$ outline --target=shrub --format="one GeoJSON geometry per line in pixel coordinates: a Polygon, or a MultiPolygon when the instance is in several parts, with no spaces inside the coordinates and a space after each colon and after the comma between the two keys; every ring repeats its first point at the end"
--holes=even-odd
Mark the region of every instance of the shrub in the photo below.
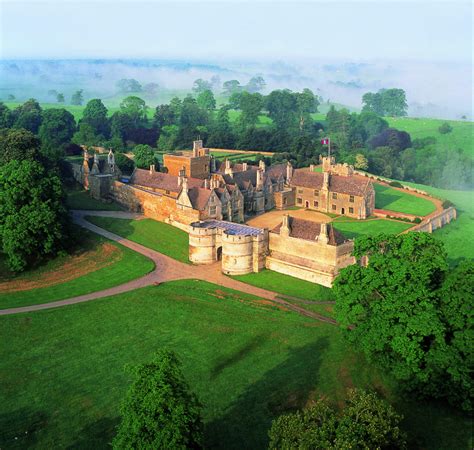
{"type": "Polygon", "coordinates": [[[452,132],[453,128],[448,124],[450,123],[444,122],[438,129],[439,133],[442,134],[447,134],[451,132],[452,132]]]}
{"type": "Polygon", "coordinates": [[[442,204],[443,209],[449,209],[447,208],[455,206],[454,203],[453,203],[449,200],[444,200],[442,204]]]}
{"type": "Polygon", "coordinates": [[[403,188],[403,186],[400,182],[396,181],[392,181],[388,183],[390,184],[389,185],[393,187],[402,188],[403,188]]]}
{"type": "Polygon", "coordinates": [[[115,161],[117,166],[120,170],[121,172],[125,174],[129,174],[133,171],[134,167],[134,162],[128,157],[125,154],[121,153],[116,153],[115,156],[115,161]]]}
{"type": "Polygon", "coordinates": [[[417,217],[412,221],[417,224],[418,224],[422,222],[422,219],[418,217],[417,217]]]}

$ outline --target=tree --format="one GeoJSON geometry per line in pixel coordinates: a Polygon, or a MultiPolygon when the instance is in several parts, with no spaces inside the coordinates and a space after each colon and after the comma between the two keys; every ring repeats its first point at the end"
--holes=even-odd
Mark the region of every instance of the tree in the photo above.
{"type": "Polygon", "coordinates": [[[134,162],[137,167],[142,168],[149,168],[150,165],[157,164],[156,158],[153,149],[148,145],[141,144],[136,146],[135,146],[133,151],[134,155],[134,162]]]}
{"type": "Polygon", "coordinates": [[[14,160],[20,161],[29,160],[34,160],[38,158],[41,144],[39,139],[32,133],[24,129],[4,129],[0,131],[0,166],[14,160]]]}
{"type": "Polygon", "coordinates": [[[14,118],[11,110],[2,102],[0,102],[0,129],[6,128],[10,128],[13,124],[14,118]]]}
{"type": "Polygon", "coordinates": [[[355,162],[354,167],[357,169],[363,170],[367,170],[368,166],[368,161],[366,157],[362,154],[356,154],[355,158],[355,162]]]}
{"type": "Polygon", "coordinates": [[[254,93],[263,91],[266,85],[265,80],[260,76],[255,76],[250,79],[245,88],[249,93],[254,93]]]}
{"type": "Polygon", "coordinates": [[[129,96],[124,99],[120,104],[120,109],[122,113],[129,116],[133,125],[133,126],[137,127],[141,125],[146,123],[147,119],[147,108],[146,104],[144,100],[138,97],[134,96],[129,96]]]}
{"type": "Polygon", "coordinates": [[[100,140],[95,133],[95,131],[92,126],[87,123],[81,123],[78,130],[74,134],[70,141],[78,145],[95,146],[100,144],[100,140]]]}
{"type": "Polygon", "coordinates": [[[445,122],[440,126],[439,126],[438,130],[440,134],[446,134],[451,133],[453,129],[451,125],[447,122],[445,122]]]}
{"type": "Polygon", "coordinates": [[[193,85],[192,89],[195,94],[200,94],[205,91],[208,90],[212,90],[212,86],[210,82],[202,79],[196,79],[193,84],[193,85]]]}
{"type": "Polygon", "coordinates": [[[100,139],[107,139],[110,134],[110,126],[108,118],[108,110],[100,99],[93,99],[89,100],[83,111],[83,115],[79,122],[79,125],[84,124],[89,125],[92,129],[94,134],[100,139]]]}
{"type": "Polygon", "coordinates": [[[399,117],[407,115],[407,110],[408,106],[406,100],[406,95],[404,89],[383,89],[379,92],[382,97],[382,106],[385,115],[393,117],[399,117]]]}
{"type": "Polygon", "coordinates": [[[43,116],[43,120],[38,133],[42,143],[42,153],[53,161],[55,161],[64,156],[64,146],[70,142],[76,128],[74,116],[69,112],[64,109],[51,108],[44,111],[43,116]]]}
{"type": "Polygon", "coordinates": [[[382,98],[380,93],[370,93],[370,92],[363,95],[362,100],[363,105],[362,112],[371,112],[380,116],[384,116],[384,109],[382,103],[382,98]]]}
{"type": "Polygon", "coordinates": [[[148,83],[143,86],[143,91],[150,95],[156,95],[157,91],[158,93],[159,87],[160,87],[158,83],[150,82],[152,83],[148,83]]]}
{"type": "Polygon", "coordinates": [[[401,383],[404,388],[421,395],[446,398],[465,407],[470,407],[472,400],[472,382],[466,377],[472,353],[465,345],[464,339],[472,335],[472,312],[474,305],[472,286],[463,282],[456,286],[462,275],[472,281],[472,264],[469,270],[463,267],[451,278],[447,276],[448,263],[443,244],[428,233],[409,233],[401,235],[381,235],[359,238],[355,243],[354,254],[356,258],[368,257],[369,265],[353,265],[342,270],[334,284],[336,300],[336,317],[351,342],[355,342],[365,353],[370,360],[377,362],[392,373],[401,383]],[[471,331],[464,335],[460,327],[471,323],[471,331]],[[460,341],[454,342],[454,336],[459,336],[460,341]],[[446,314],[447,309],[451,310],[451,316],[446,314]]]}
{"type": "Polygon", "coordinates": [[[243,92],[233,92],[235,93],[231,94],[228,100],[228,104],[230,108],[236,110],[240,109],[240,99],[242,95],[243,92]]]}
{"type": "Polygon", "coordinates": [[[196,99],[198,106],[210,112],[211,111],[215,110],[216,106],[216,101],[213,94],[211,90],[205,90],[201,92],[200,92],[196,99]]]}
{"type": "Polygon", "coordinates": [[[230,80],[223,83],[223,94],[229,96],[233,94],[234,93],[243,91],[242,90],[242,86],[241,86],[239,81],[237,80],[230,80]]]}
{"type": "Polygon", "coordinates": [[[251,94],[245,91],[240,94],[239,106],[241,110],[241,114],[239,118],[239,123],[242,128],[246,128],[255,126],[259,119],[259,115],[263,107],[263,97],[260,93],[251,94]]]}
{"type": "Polygon", "coordinates": [[[274,90],[266,97],[266,106],[269,116],[273,121],[277,128],[284,129],[296,128],[298,120],[296,110],[296,98],[290,90],[274,90]]]}
{"type": "Polygon", "coordinates": [[[80,90],[76,90],[78,91],[74,92],[71,98],[71,104],[74,105],[82,105],[83,101],[83,91],[82,89],[80,90]]]}
{"type": "Polygon", "coordinates": [[[141,92],[142,88],[140,84],[137,80],[133,79],[120,79],[116,84],[116,85],[118,89],[121,93],[126,93],[141,92]]]}
{"type": "Polygon", "coordinates": [[[65,99],[64,94],[61,93],[57,93],[56,98],[57,102],[60,103],[64,103],[65,101],[65,99]]]}
{"type": "Polygon", "coordinates": [[[158,129],[161,133],[163,127],[172,125],[177,123],[178,118],[174,110],[171,105],[163,104],[165,105],[157,105],[154,115],[154,124],[158,129]]]}
{"type": "Polygon", "coordinates": [[[219,109],[215,123],[212,125],[210,134],[207,142],[209,147],[220,148],[233,148],[235,143],[235,139],[232,127],[230,123],[228,110],[228,106],[224,105],[219,109]]]}
{"type": "Polygon", "coordinates": [[[35,99],[29,99],[28,101],[16,108],[13,112],[13,128],[23,128],[35,134],[37,134],[42,121],[42,109],[39,104],[35,99]]]}
{"type": "Polygon", "coordinates": [[[319,101],[312,91],[306,88],[300,93],[296,93],[296,106],[299,118],[299,127],[301,132],[309,122],[311,124],[311,118],[310,114],[316,112],[319,105],[319,101]]]}
{"type": "Polygon", "coordinates": [[[0,167],[0,243],[3,252],[6,256],[8,265],[12,271],[22,271],[29,265],[45,257],[54,255],[62,248],[67,234],[67,213],[64,203],[64,195],[59,177],[52,173],[48,173],[39,162],[28,160],[13,160],[0,167]]]}
{"type": "Polygon", "coordinates": [[[121,407],[122,420],[112,446],[117,449],[132,448],[176,449],[197,448],[202,448],[202,431],[201,406],[195,394],[191,392],[181,371],[180,363],[175,354],[169,351],[159,351],[149,363],[141,364],[131,368],[134,380],[121,407]]]}
{"type": "Polygon", "coordinates": [[[373,393],[369,393],[362,390],[350,389],[348,393],[345,406],[341,413],[337,413],[323,400],[319,400],[315,405],[302,411],[282,416],[273,421],[269,434],[270,440],[269,449],[343,449],[355,448],[362,449],[401,449],[406,448],[406,435],[400,428],[401,416],[387,403],[373,393]]]}
{"type": "Polygon", "coordinates": [[[157,145],[158,150],[163,151],[170,151],[176,148],[178,136],[179,128],[177,125],[169,125],[167,126],[163,126],[158,140],[157,145]]]}
{"type": "Polygon", "coordinates": [[[195,99],[189,96],[183,100],[180,114],[178,138],[178,144],[187,147],[191,146],[192,142],[197,136],[202,135],[203,128],[199,128],[208,125],[209,118],[207,112],[199,107],[195,99]]]}
{"type": "Polygon", "coordinates": [[[134,164],[133,160],[128,157],[122,153],[115,153],[115,163],[122,173],[128,174],[132,174],[135,165],[134,164]]]}
{"type": "Polygon", "coordinates": [[[370,139],[369,143],[370,147],[374,148],[378,147],[387,146],[389,147],[398,153],[398,152],[402,151],[411,146],[411,140],[410,135],[406,132],[397,130],[393,128],[387,128],[377,135],[370,139]]]}

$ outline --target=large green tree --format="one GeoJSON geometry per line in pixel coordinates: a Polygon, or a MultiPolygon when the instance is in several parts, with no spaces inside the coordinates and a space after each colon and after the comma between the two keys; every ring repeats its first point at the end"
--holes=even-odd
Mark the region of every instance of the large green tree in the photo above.
{"type": "Polygon", "coordinates": [[[298,118],[297,115],[297,111],[296,98],[291,91],[286,89],[284,90],[274,90],[266,97],[266,106],[269,116],[273,121],[277,128],[289,130],[297,127],[298,118]]]}
{"type": "Polygon", "coordinates": [[[76,128],[76,125],[74,117],[70,112],[64,109],[52,108],[44,111],[43,116],[43,120],[38,133],[42,143],[42,153],[50,159],[56,161],[64,155],[64,148],[71,140],[76,128]]]}
{"type": "Polygon", "coordinates": [[[117,449],[130,449],[134,448],[149,449],[177,449],[202,448],[202,431],[201,406],[196,396],[191,391],[181,371],[180,363],[175,354],[169,351],[160,351],[150,362],[138,365],[131,369],[134,376],[134,380],[121,407],[122,420],[112,446],[117,449]]]}
{"type": "Polygon", "coordinates": [[[468,375],[472,352],[463,343],[463,332],[472,336],[472,312],[474,308],[474,297],[471,284],[457,283],[462,276],[472,280],[472,264],[469,271],[461,268],[453,277],[447,277],[448,263],[443,244],[428,233],[409,233],[401,235],[380,235],[361,238],[355,241],[354,255],[357,259],[368,258],[368,264],[350,266],[342,270],[334,285],[336,300],[335,308],[337,320],[346,331],[347,338],[358,345],[372,361],[378,362],[395,376],[405,388],[423,395],[446,398],[452,402],[469,409],[472,401],[472,382],[468,375]],[[453,336],[458,336],[461,340],[455,341],[453,336]]]}
{"type": "Polygon", "coordinates": [[[280,449],[284,450],[301,449],[319,449],[324,450],[335,449],[401,449],[406,448],[406,434],[399,428],[402,417],[388,404],[373,393],[352,389],[348,393],[345,406],[339,414],[323,400],[319,400],[316,404],[302,411],[282,416],[273,421],[269,434],[270,440],[269,449],[280,449]]]}
{"type": "Polygon", "coordinates": [[[63,245],[67,231],[67,213],[64,203],[64,195],[59,177],[49,172],[38,162],[29,160],[14,160],[0,166],[0,248],[7,258],[7,263],[12,271],[22,271],[29,265],[38,261],[45,257],[54,255],[63,245]]]}
{"type": "Polygon", "coordinates": [[[196,100],[198,105],[202,108],[210,112],[214,110],[216,107],[216,100],[215,100],[213,92],[210,90],[205,90],[201,92],[200,92],[196,100]]]}
{"type": "Polygon", "coordinates": [[[239,101],[239,107],[241,111],[241,114],[239,118],[239,125],[244,128],[254,127],[258,123],[259,115],[263,107],[263,97],[261,94],[257,93],[252,94],[245,91],[240,94],[239,101]]]}
{"type": "Polygon", "coordinates": [[[42,121],[42,109],[39,104],[35,99],[30,99],[23,104],[17,107],[13,112],[13,128],[23,128],[35,134],[37,133],[42,121]]]}
{"type": "Polygon", "coordinates": [[[235,138],[232,126],[230,122],[228,110],[228,106],[224,104],[219,110],[217,114],[217,118],[212,125],[210,134],[207,143],[208,147],[221,148],[233,148],[235,144],[235,138]]]}
{"type": "Polygon", "coordinates": [[[20,161],[27,160],[34,160],[38,158],[41,145],[40,140],[32,133],[24,129],[2,129],[0,132],[0,166],[14,160],[20,161]]]}
{"type": "Polygon", "coordinates": [[[192,89],[194,93],[199,94],[207,90],[211,90],[212,89],[212,85],[209,81],[201,79],[196,79],[193,84],[193,85],[192,89]]]}
{"type": "Polygon", "coordinates": [[[84,123],[92,127],[94,134],[98,137],[103,139],[107,139],[110,134],[110,125],[108,119],[108,110],[100,99],[91,99],[87,104],[84,109],[82,118],[80,119],[79,124],[80,125],[84,123]]]}
{"type": "Polygon", "coordinates": [[[81,89],[74,92],[71,97],[71,104],[74,105],[82,105],[83,101],[83,90],[81,89]]]}
{"type": "Polygon", "coordinates": [[[153,149],[148,145],[144,144],[140,144],[135,146],[133,151],[134,155],[134,162],[137,167],[142,168],[149,168],[152,164],[158,165],[153,149]]]}
{"type": "Polygon", "coordinates": [[[147,120],[147,106],[144,100],[136,96],[129,96],[124,99],[120,104],[120,111],[130,117],[133,126],[137,127],[146,124],[147,120]]]}
{"type": "Polygon", "coordinates": [[[245,87],[246,91],[250,93],[254,93],[263,91],[266,85],[266,83],[262,76],[253,76],[249,81],[245,87]]]}
{"type": "Polygon", "coordinates": [[[10,128],[13,124],[14,118],[11,110],[2,102],[0,102],[0,129],[6,128],[10,128]]]}

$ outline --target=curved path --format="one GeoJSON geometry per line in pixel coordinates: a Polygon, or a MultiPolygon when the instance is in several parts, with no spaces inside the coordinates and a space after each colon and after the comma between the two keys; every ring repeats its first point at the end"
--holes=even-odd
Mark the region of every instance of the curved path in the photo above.
{"type": "Polygon", "coordinates": [[[82,211],[74,210],[73,219],[75,223],[93,232],[112,240],[149,258],[155,263],[155,269],[150,273],[142,277],[118,286],[68,299],[49,303],[0,310],[0,315],[7,315],[55,308],[89,301],[126,292],[151,285],[155,285],[168,281],[188,279],[196,279],[212,283],[269,300],[277,304],[304,316],[328,323],[336,324],[335,320],[294,305],[280,298],[278,293],[253,286],[225,276],[221,271],[220,263],[203,266],[185,264],[160,253],[101,228],[85,220],[85,216],[91,215],[112,217],[126,219],[142,219],[142,215],[134,213],[107,211],[82,211]]]}

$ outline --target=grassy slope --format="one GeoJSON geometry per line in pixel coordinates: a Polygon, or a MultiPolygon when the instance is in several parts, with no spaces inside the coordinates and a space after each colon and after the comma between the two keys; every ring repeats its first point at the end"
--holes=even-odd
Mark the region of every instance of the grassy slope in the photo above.
{"type": "Polygon", "coordinates": [[[413,226],[414,224],[398,221],[379,219],[371,220],[363,221],[359,220],[349,221],[344,220],[338,221],[337,220],[332,222],[335,228],[343,234],[347,239],[353,239],[365,235],[381,233],[396,234],[400,233],[413,226]]]}
{"type": "Polygon", "coordinates": [[[114,203],[105,203],[97,200],[91,197],[87,191],[78,189],[72,190],[67,190],[67,204],[70,209],[85,210],[96,210],[119,211],[123,210],[118,204],[114,203]]]}
{"type": "Polygon", "coordinates": [[[462,149],[465,153],[474,157],[474,143],[473,139],[474,131],[474,122],[445,120],[438,119],[416,118],[385,118],[391,126],[409,133],[412,139],[428,137],[429,136],[435,137],[437,141],[437,146],[452,149],[462,149]],[[452,133],[442,134],[438,131],[439,126],[445,122],[449,123],[453,129],[452,133]]]}
{"type": "MultiPolygon", "coordinates": [[[[127,248],[83,230],[82,234],[84,241],[81,248],[85,249],[95,248],[102,243],[107,242],[120,250],[119,260],[108,266],[103,267],[71,280],[51,286],[23,291],[0,294],[0,309],[46,303],[74,297],[109,288],[132,280],[152,271],[154,267],[153,261],[127,248]]],[[[67,266],[75,256],[68,256],[59,257],[40,267],[10,279],[29,280],[35,280],[62,266],[67,266]]],[[[92,264],[95,262],[86,260],[83,264],[92,264]]],[[[0,285],[3,280],[0,276],[0,285]]],[[[5,276],[4,281],[9,280],[5,276]]]]}
{"type": "MultiPolygon", "coordinates": [[[[393,383],[367,362],[344,341],[338,329],[276,308],[252,297],[202,282],[188,280],[164,284],[89,303],[24,315],[1,317],[0,340],[9,342],[0,359],[2,378],[2,400],[0,404],[0,447],[5,448],[107,448],[114,434],[119,412],[118,408],[131,379],[124,371],[124,364],[146,362],[158,348],[170,347],[182,358],[184,374],[204,405],[205,445],[209,448],[267,448],[266,434],[272,419],[288,410],[304,406],[309,398],[324,395],[339,405],[348,386],[374,387],[394,403],[397,399],[393,383]]],[[[406,425],[426,448],[470,448],[469,420],[442,405],[431,405],[398,400],[396,407],[407,416],[406,425]]]]}
{"type": "Polygon", "coordinates": [[[375,207],[378,209],[383,209],[388,210],[421,216],[425,216],[435,211],[436,207],[432,202],[423,198],[417,197],[409,193],[400,191],[374,182],[374,187],[376,195],[375,207]]]}
{"type": "Polygon", "coordinates": [[[150,219],[145,219],[137,221],[133,220],[101,217],[89,217],[86,219],[97,225],[121,236],[164,254],[182,262],[189,263],[188,255],[189,249],[189,241],[188,234],[177,228],[167,224],[150,219]]]}

